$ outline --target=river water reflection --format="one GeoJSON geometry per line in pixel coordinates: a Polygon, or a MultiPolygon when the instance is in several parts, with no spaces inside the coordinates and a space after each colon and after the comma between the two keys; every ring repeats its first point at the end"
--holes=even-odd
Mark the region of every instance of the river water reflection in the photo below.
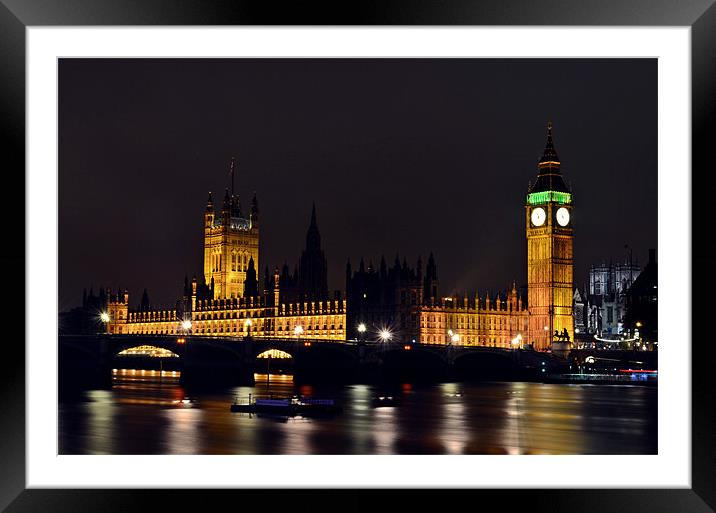
{"type": "Polygon", "coordinates": [[[314,386],[294,384],[291,376],[272,374],[267,385],[265,375],[256,375],[256,385],[219,391],[190,393],[180,386],[178,373],[150,371],[117,370],[112,390],[91,390],[59,403],[59,454],[657,454],[657,388],[652,386],[547,384],[515,382],[418,384],[401,384],[386,388],[375,385],[314,386]],[[345,409],[339,416],[317,419],[269,417],[230,412],[229,405],[237,397],[245,401],[249,395],[294,395],[335,398],[345,409]],[[400,396],[399,406],[374,408],[372,398],[380,394],[400,396]]]}

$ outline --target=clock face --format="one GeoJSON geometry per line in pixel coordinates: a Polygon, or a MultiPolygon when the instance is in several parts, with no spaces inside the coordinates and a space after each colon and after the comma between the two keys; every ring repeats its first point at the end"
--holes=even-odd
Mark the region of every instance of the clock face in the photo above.
{"type": "Polygon", "coordinates": [[[568,208],[562,207],[557,210],[556,215],[557,221],[560,226],[567,226],[570,220],[570,214],[568,208]]]}
{"type": "Polygon", "coordinates": [[[543,208],[537,207],[532,211],[531,216],[531,221],[533,225],[538,226],[542,226],[546,219],[546,214],[543,208]]]}

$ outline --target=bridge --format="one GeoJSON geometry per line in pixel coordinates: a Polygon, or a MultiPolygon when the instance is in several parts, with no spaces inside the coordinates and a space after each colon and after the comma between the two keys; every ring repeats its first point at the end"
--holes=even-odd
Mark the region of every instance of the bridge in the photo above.
{"type": "Polygon", "coordinates": [[[212,383],[236,384],[241,383],[253,383],[253,374],[266,370],[266,364],[257,359],[272,350],[277,350],[290,355],[293,373],[297,380],[337,380],[347,382],[381,379],[439,380],[444,379],[504,379],[527,378],[551,372],[563,365],[563,361],[548,353],[476,346],[417,344],[392,341],[384,342],[361,342],[353,340],[320,340],[304,338],[266,338],[181,335],[99,335],[63,335],[59,337],[59,361],[60,383],[74,383],[82,381],[91,386],[111,384],[111,371],[119,362],[119,353],[125,350],[146,345],[164,349],[178,356],[184,382],[193,384],[212,383]]]}

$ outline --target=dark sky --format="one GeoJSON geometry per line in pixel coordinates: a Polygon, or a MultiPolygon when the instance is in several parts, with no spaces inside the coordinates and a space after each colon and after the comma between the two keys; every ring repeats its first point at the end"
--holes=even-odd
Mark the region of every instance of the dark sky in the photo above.
{"type": "Polygon", "coordinates": [[[61,311],[79,304],[84,286],[128,287],[132,305],[137,303],[145,286],[154,305],[172,305],[182,289],[184,274],[202,276],[203,214],[209,189],[221,198],[229,182],[228,167],[231,156],[238,158],[237,189],[245,206],[256,190],[261,211],[260,267],[296,263],[304,244],[313,200],[329,266],[329,288],[344,289],[345,262],[349,256],[355,268],[361,255],[378,263],[383,253],[390,265],[398,252],[412,263],[434,251],[442,292],[505,289],[513,280],[526,282],[525,193],[545,144],[545,125],[550,118],[563,173],[574,193],[575,278],[581,285],[592,262],[624,258],[627,243],[642,265],[657,242],[657,60],[521,59],[204,59],[61,59],[59,66],[59,306],[61,311]]]}

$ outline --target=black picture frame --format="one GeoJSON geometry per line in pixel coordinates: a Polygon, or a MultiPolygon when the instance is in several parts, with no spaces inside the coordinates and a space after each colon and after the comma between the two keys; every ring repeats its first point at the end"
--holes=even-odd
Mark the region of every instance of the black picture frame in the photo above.
{"type": "Polygon", "coordinates": [[[25,221],[25,29],[32,26],[139,25],[524,25],[691,26],[692,39],[692,176],[684,172],[683,180],[692,179],[692,275],[700,280],[692,286],[692,318],[702,322],[683,325],[684,339],[678,342],[692,354],[692,487],[688,489],[609,489],[401,490],[107,490],[25,489],[25,362],[24,333],[14,327],[4,331],[0,399],[0,507],[9,512],[34,511],[80,512],[131,511],[155,509],[200,511],[225,503],[231,507],[286,504],[295,510],[339,509],[353,511],[371,509],[387,500],[386,494],[400,494],[401,511],[413,506],[437,508],[453,505],[499,504],[500,509],[538,511],[637,512],[713,511],[716,507],[716,436],[714,432],[715,388],[709,372],[714,360],[713,344],[706,335],[691,336],[694,324],[707,333],[709,301],[698,294],[701,289],[711,293],[709,275],[715,264],[716,244],[709,231],[711,190],[703,181],[714,169],[712,152],[716,107],[716,7],[713,0],[625,0],[479,1],[387,0],[367,2],[269,1],[143,0],[0,0],[1,165],[6,186],[4,197],[5,230],[14,230],[5,240],[14,242],[2,252],[5,310],[16,318],[22,310],[27,323],[29,318],[24,306],[24,274],[32,271],[25,264],[25,221]],[[272,502],[263,502],[269,492],[272,502]]]}

